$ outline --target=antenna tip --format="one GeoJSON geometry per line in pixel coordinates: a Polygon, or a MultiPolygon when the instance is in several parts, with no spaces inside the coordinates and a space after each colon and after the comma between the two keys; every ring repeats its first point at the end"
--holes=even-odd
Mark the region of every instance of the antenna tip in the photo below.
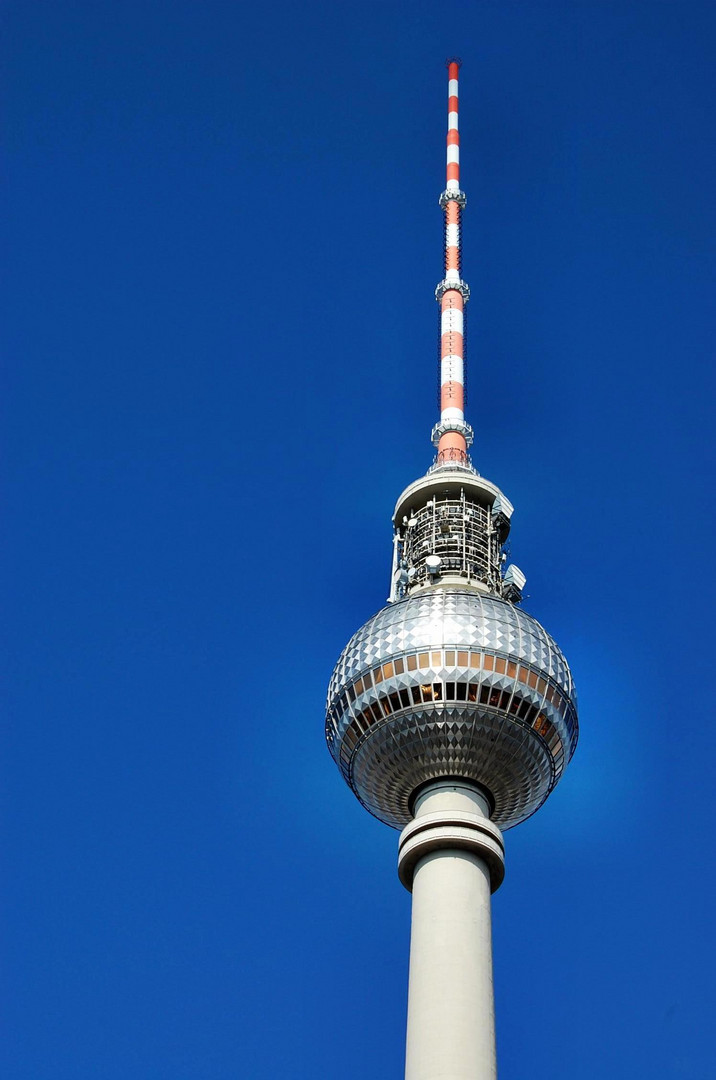
{"type": "Polygon", "coordinates": [[[462,62],[461,58],[455,56],[451,57],[448,57],[445,62],[447,69],[452,65],[456,65],[458,68],[461,66],[462,62]]]}

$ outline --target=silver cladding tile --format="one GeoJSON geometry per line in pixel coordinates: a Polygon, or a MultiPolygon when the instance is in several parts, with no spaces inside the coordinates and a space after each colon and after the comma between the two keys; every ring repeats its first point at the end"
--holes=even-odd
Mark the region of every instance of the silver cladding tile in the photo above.
{"type": "Polygon", "coordinates": [[[435,588],[383,608],[353,636],[339,657],[329,686],[329,698],[333,697],[338,686],[350,683],[366,669],[394,655],[442,646],[472,649],[484,649],[525,662],[543,671],[554,680],[568,697],[575,699],[575,690],[570,670],[562,652],[551,637],[535,619],[505,600],[467,590],[435,588]]]}

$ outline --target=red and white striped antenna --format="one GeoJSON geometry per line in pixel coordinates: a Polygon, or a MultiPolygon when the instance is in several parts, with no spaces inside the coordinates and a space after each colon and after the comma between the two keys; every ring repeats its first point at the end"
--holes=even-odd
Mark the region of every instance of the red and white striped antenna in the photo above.
{"type": "Polygon", "coordinates": [[[448,60],[448,112],[446,188],[439,198],[445,217],[445,278],[437,285],[436,296],[441,309],[440,420],[433,429],[432,438],[437,450],[436,466],[460,466],[471,467],[468,451],[473,439],[473,431],[464,418],[464,308],[469,296],[469,288],[461,278],[461,215],[466,203],[466,197],[460,188],[459,134],[458,125],[458,81],[460,61],[455,58],[448,60]]]}

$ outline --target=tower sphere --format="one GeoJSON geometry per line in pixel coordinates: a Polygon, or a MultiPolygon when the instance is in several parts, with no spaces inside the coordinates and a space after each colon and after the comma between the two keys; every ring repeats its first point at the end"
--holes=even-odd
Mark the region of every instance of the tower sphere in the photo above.
{"type": "Polygon", "coordinates": [[[494,806],[492,819],[502,830],[520,823],[542,804],[559,779],[577,744],[576,696],[571,673],[560,648],[536,620],[504,599],[467,586],[434,585],[380,609],[351,639],[340,656],[328,687],[327,740],[333,757],[358,798],[377,818],[399,829],[412,820],[412,801],[423,784],[439,778],[461,777],[481,786],[494,806]]]}

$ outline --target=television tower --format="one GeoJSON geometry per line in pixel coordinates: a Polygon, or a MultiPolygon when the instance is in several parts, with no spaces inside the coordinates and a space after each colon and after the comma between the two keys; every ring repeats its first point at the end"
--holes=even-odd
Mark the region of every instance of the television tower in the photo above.
{"type": "Polygon", "coordinates": [[[496,1076],[490,897],[504,879],[503,831],[525,820],[545,802],[575,751],[578,733],[575,687],[565,657],[542,625],[519,608],[526,577],[502,554],[514,508],[503,493],[474,469],[468,453],[474,435],[464,416],[464,311],[470,292],[461,275],[461,217],[467,200],[460,186],[458,115],[458,60],[448,61],[447,183],[439,201],[445,217],[445,272],[436,290],[441,322],[440,418],[431,432],[437,455],[427,474],[409,485],[398,499],[393,516],[393,555],[389,602],[350,639],[336,665],[328,689],[326,735],[331,754],[358,799],[374,816],[401,831],[398,847],[398,878],[413,893],[405,1080],[489,1080],[496,1076]]]}

